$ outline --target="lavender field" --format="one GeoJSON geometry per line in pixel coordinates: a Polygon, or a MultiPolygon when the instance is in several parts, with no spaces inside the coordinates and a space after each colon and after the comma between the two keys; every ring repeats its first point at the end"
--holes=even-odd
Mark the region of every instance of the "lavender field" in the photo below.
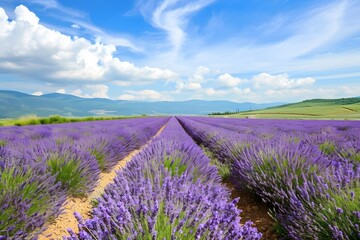
{"type": "Polygon", "coordinates": [[[198,117],[162,117],[35,126],[0,127],[0,239],[51,239],[60,237],[44,234],[64,212],[70,202],[75,199],[88,199],[96,191],[103,175],[110,172],[134,150],[139,150],[125,166],[118,170],[115,177],[105,188],[98,198],[92,199],[92,208],[89,214],[80,214],[74,209],[73,214],[77,219],[76,227],[65,221],[61,238],[70,240],[83,239],[277,239],[360,239],[360,121],[336,121],[231,119],[198,117]],[[244,190],[249,191],[251,197],[260,200],[259,204],[264,204],[272,218],[272,226],[266,229],[251,219],[243,209],[239,209],[239,199],[231,196],[244,190]]]}

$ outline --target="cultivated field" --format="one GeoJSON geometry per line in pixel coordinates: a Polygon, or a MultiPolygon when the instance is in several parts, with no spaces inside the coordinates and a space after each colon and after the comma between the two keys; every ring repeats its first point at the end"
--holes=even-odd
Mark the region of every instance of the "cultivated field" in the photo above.
{"type": "Polygon", "coordinates": [[[0,239],[114,239],[277,239],[284,237],[291,239],[360,239],[360,121],[332,121],[235,119],[192,117],[165,117],[116,120],[34,126],[0,127],[0,239]]]}
{"type": "Polygon", "coordinates": [[[229,117],[242,118],[251,118],[284,119],[347,119],[360,120],[360,98],[349,98],[347,99],[323,100],[324,99],[314,100],[309,100],[298,103],[292,104],[260,110],[243,112],[236,114],[229,115],[229,117]]]}

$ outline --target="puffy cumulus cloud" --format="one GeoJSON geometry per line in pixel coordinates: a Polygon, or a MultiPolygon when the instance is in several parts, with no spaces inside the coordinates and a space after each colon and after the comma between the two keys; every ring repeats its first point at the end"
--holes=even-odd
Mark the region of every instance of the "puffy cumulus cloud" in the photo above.
{"type": "Polygon", "coordinates": [[[65,94],[66,93],[65,89],[61,88],[62,89],[59,89],[55,91],[56,93],[65,94]]]}
{"type": "Polygon", "coordinates": [[[209,96],[218,95],[224,95],[225,93],[225,91],[216,91],[215,89],[211,88],[206,88],[204,92],[205,92],[205,94],[209,96]]]}
{"type": "Polygon", "coordinates": [[[180,93],[187,90],[192,91],[201,90],[202,88],[202,83],[208,82],[206,81],[209,79],[207,79],[210,75],[211,74],[211,70],[208,68],[204,66],[198,66],[195,71],[187,80],[188,81],[178,81],[176,84],[176,92],[179,93],[180,93]]]}
{"type": "Polygon", "coordinates": [[[199,66],[196,70],[195,72],[190,79],[191,82],[204,82],[206,77],[211,71],[210,69],[204,66],[199,66]]]}
{"type": "Polygon", "coordinates": [[[256,88],[268,87],[270,86],[275,89],[287,89],[298,88],[307,87],[312,85],[315,83],[315,79],[310,77],[305,78],[291,79],[290,79],[288,74],[284,73],[285,74],[271,75],[267,73],[262,73],[257,75],[252,78],[252,82],[256,88]]]}
{"type": "Polygon", "coordinates": [[[4,10],[0,7],[0,71],[5,72],[22,74],[39,79],[45,80],[60,81],[68,80],[70,82],[77,80],[88,82],[92,81],[95,82],[118,80],[135,81],[169,80],[174,78],[175,74],[169,70],[144,66],[146,67],[138,67],[129,62],[123,61],[113,56],[117,48],[113,45],[104,45],[98,39],[94,44],[83,38],[69,36],[48,28],[40,24],[38,17],[25,6],[21,5],[15,8],[15,16],[14,20],[9,20],[4,10]]]}
{"type": "Polygon", "coordinates": [[[97,85],[85,85],[82,87],[82,91],[81,89],[77,89],[71,92],[71,94],[79,97],[86,98],[109,98],[108,94],[109,87],[105,85],[99,84],[95,84],[97,85]]]}
{"type": "Polygon", "coordinates": [[[85,87],[93,92],[91,96],[95,98],[109,98],[108,93],[109,88],[108,86],[99,84],[100,85],[86,85],[85,87]]]}
{"type": "Polygon", "coordinates": [[[190,82],[186,83],[182,82],[178,82],[176,85],[176,91],[188,90],[192,91],[201,89],[202,88],[201,83],[195,82],[190,82]]]}
{"type": "Polygon", "coordinates": [[[244,95],[248,95],[254,92],[249,88],[242,89],[235,87],[229,91],[231,92],[229,93],[244,95]]]}
{"type": "Polygon", "coordinates": [[[42,96],[44,93],[41,91],[35,91],[37,92],[33,92],[32,95],[37,96],[42,96]]]}
{"type": "Polygon", "coordinates": [[[241,79],[237,77],[233,77],[233,76],[227,73],[221,74],[223,75],[218,76],[218,82],[222,85],[228,87],[235,87],[243,83],[245,83],[249,81],[245,79],[241,79]]]}
{"type": "Polygon", "coordinates": [[[163,93],[153,90],[143,90],[137,91],[131,90],[127,90],[126,89],[125,94],[119,96],[118,99],[123,100],[141,100],[156,101],[167,100],[171,100],[171,97],[165,93],[163,93]]]}

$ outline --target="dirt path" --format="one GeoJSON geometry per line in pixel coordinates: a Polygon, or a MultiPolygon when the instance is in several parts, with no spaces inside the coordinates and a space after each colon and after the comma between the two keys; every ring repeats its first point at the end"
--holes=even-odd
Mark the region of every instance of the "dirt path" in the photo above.
{"type": "Polygon", "coordinates": [[[267,239],[272,240],[279,239],[279,236],[275,233],[274,229],[275,221],[270,217],[268,213],[269,209],[267,205],[263,202],[262,202],[260,198],[251,193],[246,189],[239,190],[235,188],[233,184],[228,181],[224,182],[224,184],[231,192],[231,199],[239,197],[241,198],[237,204],[237,207],[242,210],[240,215],[242,224],[249,220],[253,222],[255,227],[257,227],[258,231],[262,233],[263,235],[262,239],[267,239]]]}
{"type": "Polygon", "coordinates": [[[71,228],[76,232],[78,232],[77,222],[73,214],[75,211],[81,214],[84,219],[91,218],[90,214],[92,207],[91,201],[95,198],[99,197],[103,193],[105,188],[108,184],[112,183],[114,179],[117,174],[117,171],[124,167],[131,159],[145,147],[157,136],[162,132],[166,125],[166,123],[148,142],[139,149],[135,150],[123,159],[113,168],[111,172],[107,173],[101,173],[97,186],[91,194],[86,198],[81,199],[69,197],[66,202],[63,213],[58,216],[48,227],[46,231],[45,231],[39,236],[38,240],[55,239],[62,239],[62,236],[68,235],[67,228],[71,228]]]}

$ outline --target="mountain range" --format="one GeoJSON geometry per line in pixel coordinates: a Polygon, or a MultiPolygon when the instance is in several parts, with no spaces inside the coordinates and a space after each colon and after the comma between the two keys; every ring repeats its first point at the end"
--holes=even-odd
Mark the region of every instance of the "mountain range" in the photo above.
{"type": "Polygon", "coordinates": [[[47,94],[40,96],[35,96],[19,92],[6,90],[0,90],[0,118],[16,118],[27,115],[36,115],[42,117],[53,115],[80,117],[85,116],[98,116],[105,115],[109,116],[126,115],[174,115],[178,114],[195,115],[203,115],[215,112],[238,111],[244,111],[262,109],[277,106],[284,104],[279,102],[258,104],[249,102],[240,103],[228,101],[209,101],[199,100],[177,101],[159,101],[155,102],[137,101],[114,100],[98,98],[82,98],[71,95],[55,93],[47,94]]]}

